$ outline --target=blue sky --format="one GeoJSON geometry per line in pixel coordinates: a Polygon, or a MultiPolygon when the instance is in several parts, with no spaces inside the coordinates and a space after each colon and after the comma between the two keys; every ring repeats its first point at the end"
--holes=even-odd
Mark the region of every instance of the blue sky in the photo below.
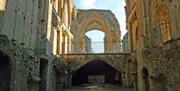
{"type": "Polygon", "coordinates": [[[99,53],[103,53],[104,51],[104,43],[103,38],[104,40],[105,33],[98,30],[92,30],[94,31],[90,31],[85,34],[87,36],[90,38],[91,38],[92,46],[91,44],[92,48],[92,52],[99,53]]]}
{"type": "MultiPolygon", "coordinates": [[[[126,19],[124,7],[125,5],[125,1],[123,0],[74,0],[75,4],[77,9],[100,9],[111,10],[115,15],[119,22],[121,31],[121,38],[125,35],[126,31],[126,22],[125,18],[126,19]]],[[[92,42],[96,41],[97,42],[103,42],[103,39],[104,33],[99,32],[97,31],[93,32],[89,31],[91,32],[86,33],[87,36],[92,39],[92,42]]],[[[103,48],[97,47],[96,47],[92,49],[96,52],[102,52],[103,48]]]]}

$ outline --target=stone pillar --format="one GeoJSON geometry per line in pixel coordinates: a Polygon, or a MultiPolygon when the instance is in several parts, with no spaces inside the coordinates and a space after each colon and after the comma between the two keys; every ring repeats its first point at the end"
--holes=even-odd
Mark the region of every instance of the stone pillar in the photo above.
{"type": "Polygon", "coordinates": [[[85,37],[84,35],[79,35],[77,39],[78,40],[74,42],[76,42],[75,45],[76,49],[75,47],[75,52],[78,53],[86,53],[85,47],[86,49],[85,42],[86,44],[85,37]]]}
{"type": "Polygon", "coordinates": [[[127,67],[125,73],[126,71],[125,76],[125,82],[124,85],[125,83],[127,87],[129,83],[129,77],[130,79],[129,74],[129,64],[127,64],[126,67],[127,67]]]}
{"type": "Polygon", "coordinates": [[[61,77],[59,73],[57,74],[56,75],[56,91],[64,91],[62,90],[63,88],[64,81],[63,77],[61,77]]]}
{"type": "Polygon", "coordinates": [[[72,43],[71,38],[68,39],[69,45],[68,53],[71,53],[72,52],[71,47],[72,49],[72,43]]]}
{"type": "Polygon", "coordinates": [[[107,46],[106,43],[107,43],[106,39],[106,35],[105,34],[104,41],[104,52],[105,54],[107,50],[107,46]]]}
{"type": "Polygon", "coordinates": [[[68,74],[65,78],[65,88],[71,88],[71,84],[72,86],[71,81],[72,79],[72,75],[68,74]]]}
{"type": "Polygon", "coordinates": [[[104,40],[104,53],[112,53],[112,49],[113,47],[112,43],[112,39],[109,35],[105,35],[104,40]]]}
{"type": "Polygon", "coordinates": [[[67,1],[65,1],[65,3],[63,13],[63,21],[67,27],[68,25],[68,10],[67,1]]]}
{"type": "Polygon", "coordinates": [[[66,35],[63,29],[62,33],[62,37],[61,48],[61,54],[65,54],[66,46],[66,37],[65,39],[66,35]]]}
{"type": "Polygon", "coordinates": [[[62,28],[60,31],[60,36],[59,34],[60,38],[60,54],[62,54],[62,45],[63,39],[62,32],[62,28]]]}
{"type": "Polygon", "coordinates": [[[121,49],[120,38],[116,39],[118,37],[113,37],[112,46],[112,53],[120,53],[121,51],[121,49]]]}
{"type": "Polygon", "coordinates": [[[68,38],[66,34],[65,36],[65,54],[69,53],[68,52],[68,38]]]}
{"type": "Polygon", "coordinates": [[[54,0],[54,8],[56,11],[57,13],[58,11],[58,0],[54,0]]]}
{"type": "Polygon", "coordinates": [[[54,30],[55,32],[54,33],[54,37],[53,50],[53,54],[56,55],[57,51],[57,35],[58,37],[57,32],[58,31],[54,30]]]}
{"type": "Polygon", "coordinates": [[[168,13],[172,14],[170,16],[171,23],[170,21],[171,27],[171,35],[173,39],[178,39],[180,36],[180,31],[179,33],[180,28],[179,23],[180,25],[180,11],[179,13],[180,5],[180,1],[178,0],[174,0],[172,4],[171,3],[170,12],[168,13]]]}
{"type": "Polygon", "coordinates": [[[125,72],[122,72],[122,85],[123,87],[127,87],[126,81],[125,72]]]}
{"type": "Polygon", "coordinates": [[[71,39],[69,34],[67,37],[67,53],[69,54],[71,51],[71,39]]]}

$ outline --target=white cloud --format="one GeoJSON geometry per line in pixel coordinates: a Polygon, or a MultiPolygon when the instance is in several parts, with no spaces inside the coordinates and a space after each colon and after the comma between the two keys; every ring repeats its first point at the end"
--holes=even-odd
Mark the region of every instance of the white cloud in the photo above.
{"type": "Polygon", "coordinates": [[[81,3],[82,8],[86,9],[95,8],[96,7],[95,2],[96,4],[96,0],[82,0],[81,3]]]}
{"type": "MultiPolygon", "coordinates": [[[[80,1],[81,9],[108,9],[107,5],[103,2],[99,2],[96,0],[82,0],[80,1]],[[97,2],[98,2],[98,3],[97,4],[97,2]]],[[[110,0],[107,1],[110,2],[110,0]]]]}

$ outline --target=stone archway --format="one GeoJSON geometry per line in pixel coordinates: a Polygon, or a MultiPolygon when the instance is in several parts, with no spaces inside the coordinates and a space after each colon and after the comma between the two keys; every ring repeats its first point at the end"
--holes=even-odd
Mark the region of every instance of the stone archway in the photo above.
{"type": "Polygon", "coordinates": [[[72,78],[72,86],[80,85],[85,84],[117,84],[121,85],[122,83],[122,81],[121,72],[120,72],[116,69],[107,63],[103,61],[91,61],[89,62],[74,72],[73,71],[72,78]]]}
{"type": "Polygon", "coordinates": [[[11,77],[11,63],[9,62],[11,62],[9,57],[3,53],[1,51],[0,53],[0,91],[10,91],[11,77]]]}
{"type": "Polygon", "coordinates": [[[104,54],[105,53],[101,54],[68,54],[60,55],[62,56],[58,59],[62,61],[60,63],[60,61],[56,63],[55,62],[55,66],[58,73],[59,72],[66,71],[67,72],[65,80],[66,79],[67,79],[65,83],[65,87],[71,87],[71,82],[72,74],[77,71],[85,65],[94,61],[95,60],[100,60],[104,62],[112,67],[121,73],[122,77],[121,80],[122,78],[122,85],[125,86],[125,80],[126,82],[125,73],[126,67],[125,67],[127,63],[127,59],[128,60],[130,55],[125,53],[126,54],[122,53],[110,53],[104,54]],[[63,71],[61,67],[65,67],[65,69],[63,68],[63,71]]]}
{"type": "Polygon", "coordinates": [[[78,10],[77,19],[78,19],[78,23],[77,32],[74,33],[75,41],[74,46],[76,47],[74,51],[76,53],[86,53],[85,47],[86,49],[85,33],[91,30],[96,29],[101,31],[105,33],[104,44],[104,49],[105,53],[119,53],[121,51],[120,44],[121,40],[120,39],[120,27],[118,22],[113,13],[109,10],[78,10]]]}

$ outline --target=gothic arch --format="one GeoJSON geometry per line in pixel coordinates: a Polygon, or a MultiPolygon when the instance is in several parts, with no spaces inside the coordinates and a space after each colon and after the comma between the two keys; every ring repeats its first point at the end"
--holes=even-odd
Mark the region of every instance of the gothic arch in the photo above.
{"type": "Polygon", "coordinates": [[[100,75],[102,76],[103,74],[105,78],[105,82],[103,83],[116,84],[122,84],[122,80],[121,80],[122,78],[121,73],[122,75],[121,71],[120,71],[117,69],[113,67],[112,66],[112,65],[104,61],[98,60],[92,60],[94,61],[90,61],[83,65],[77,70],[74,73],[73,71],[72,78],[72,85],[75,85],[77,82],[80,86],[81,82],[88,83],[88,75],[99,76],[97,75],[101,76],[100,75]],[[116,81],[112,79],[115,79],[116,77],[116,80],[118,76],[118,80],[116,81]],[[112,74],[108,74],[109,72],[114,73],[112,74]],[[84,80],[85,80],[87,81],[84,82],[84,80]],[[82,79],[83,81],[81,81],[82,79]],[[116,75],[117,74],[119,75],[116,75]]]}
{"type": "Polygon", "coordinates": [[[81,68],[87,64],[92,62],[95,61],[100,61],[105,63],[109,65],[113,68],[117,70],[117,71],[121,73],[122,77],[122,81],[121,81],[124,87],[125,81],[124,83],[125,79],[125,74],[126,66],[125,68],[128,58],[129,60],[130,55],[129,54],[119,53],[109,53],[105,54],[103,53],[101,54],[71,54],[61,55],[60,59],[58,59],[62,61],[60,63],[60,61],[56,63],[55,62],[55,66],[56,72],[62,72],[66,71],[68,74],[67,82],[71,82],[71,78],[74,73],[81,68]]]}
{"type": "Polygon", "coordinates": [[[73,67],[74,68],[72,73],[76,71],[87,64],[92,62],[95,61],[100,61],[105,63],[109,65],[120,72],[124,71],[123,70],[122,66],[123,68],[123,64],[117,66],[115,63],[111,62],[107,59],[108,60],[101,58],[96,58],[94,59],[90,59],[86,61],[85,61],[82,63],[73,67]]]}
{"type": "Polygon", "coordinates": [[[119,53],[121,49],[120,48],[120,27],[118,22],[114,15],[111,11],[107,10],[78,10],[77,17],[78,15],[78,30],[76,34],[74,34],[74,35],[76,39],[74,40],[77,42],[75,46],[77,47],[74,51],[78,53],[86,53],[86,51],[82,49],[85,49],[85,34],[87,32],[94,29],[97,29],[105,33],[104,44],[105,53],[119,53]]]}

